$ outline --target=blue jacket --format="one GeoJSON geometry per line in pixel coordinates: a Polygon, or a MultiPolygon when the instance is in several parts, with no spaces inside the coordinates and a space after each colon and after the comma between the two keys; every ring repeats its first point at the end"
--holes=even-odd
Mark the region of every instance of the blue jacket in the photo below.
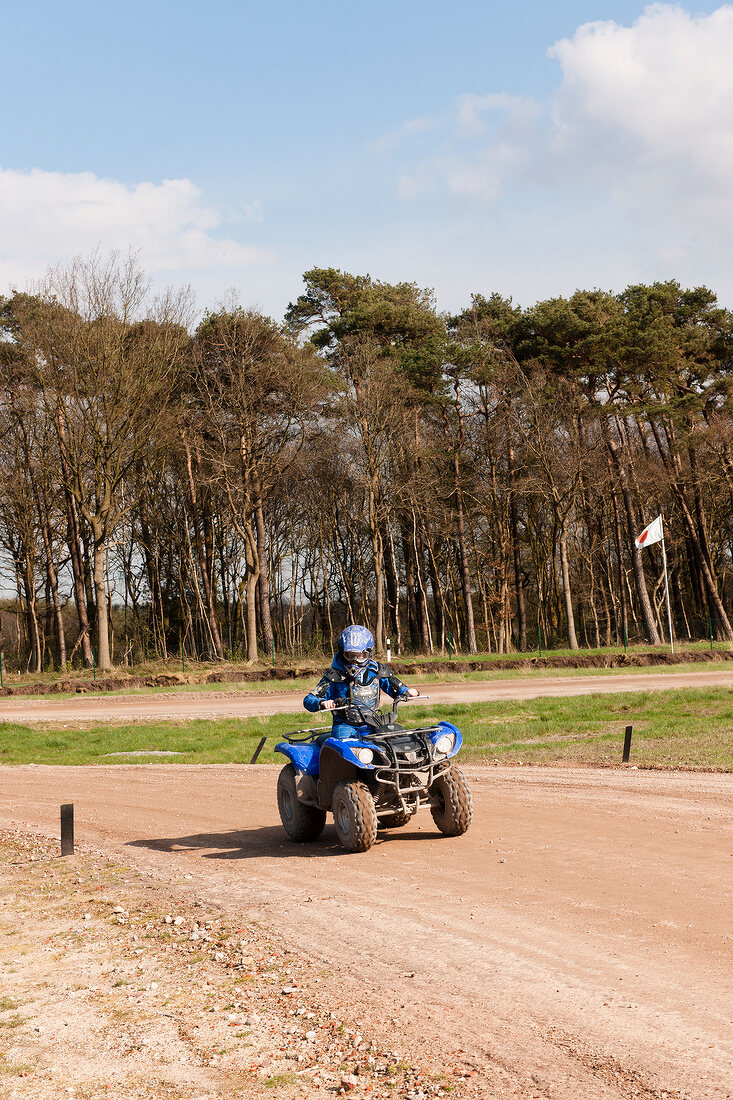
{"type": "Polygon", "coordinates": [[[363,714],[373,713],[379,707],[381,690],[393,698],[408,695],[409,688],[396,677],[389,667],[370,659],[354,678],[337,652],[333,660],[331,668],[326,671],[315,689],[304,698],[304,708],[311,712],[319,711],[321,701],[333,700],[338,704],[347,705],[347,710],[331,711],[334,725],[346,724],[359,725],[363,723],[363,714]]]}

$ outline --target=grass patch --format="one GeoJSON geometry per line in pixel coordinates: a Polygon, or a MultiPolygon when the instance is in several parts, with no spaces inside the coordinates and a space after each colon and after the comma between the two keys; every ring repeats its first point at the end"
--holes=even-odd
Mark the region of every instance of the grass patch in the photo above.
{"type": "Polygon", "coordinates": [[[684,662],[660,666],[636,666],[608,668],[599,667],[581,668],[535,668],[529,665],[516,669],[486,669],[462,672],[453,671],[426,673],[402,673],[410,682],[413,675],[422,683],[456,683],[472,681],[491,681],[504,680],[590,678],[597,677],[647,675],[663,671],[665,675],[690,673],[697,671],[731,671],[730,661],[722,660],[699,662],[684,662]]]}
{"type": "Polygon", "coordinates": [[[0,1060],[0,1074],[11,1076],[25,1076],[33,1072],[36,1067],[29,1063],[7,1063],[0,1060]]]}
{"type": "Polygon", "coordinates": [[[24,1017],[17,1013],[5,1019],[0,1019],[0,1028],[15,1028],[22,1025],[26,1022],[24,1017]]]}
{"type": "Polygon", "coordinates": [[[291,1072],[289,1073],[281,1073],[273,1076],[267,1079],[262,1083],[265,1088],[276,1088],[294,1084],[298,1079],[297,1075],[291,1072]]]}
{"type": "MultiPolygon", "coordinates": [[[[468,762],[604,764],[619,763],[625,725],[634,725],[631,762],[643,766],[733,770],[733,693],[727,688],[717,687],[568,697],[434,706],[411,710],[409,721],[425,725],[443,717],[456,723],[463,732],[465,744],[462,756],[468,762]]],[[[269,738],[258,760],[263,763],[278,763],[284,759],[272,750],[284,732],[306,725],[327,728],[327,719],[302,713],[253,718],[88,726],[59,731],[58,726],[0,724],[0,763],[83,765],[94,764],[165,763],[203,764],[248,763],[262,735],[269,738]],[[176,752],[171,758],[145,754],[145,750],[176,752]],[[143,754],[132,756],[108,756],[118,752],[143,754]]]]}
{"type": "MultiPolygon", "coordinates": [[[[58,725],[0,723],[0,763],[66,765],[150,763],[245,763],[250,760],[261,736],[280,737],[284,732],[295,729],[309,719],[312,725],[328,728],[327,720],[304,714],[239,719],[173,721],[129,723],[121,726],[78,724],[59,731],[58,725]],[[161,751],[177,754],[170,757],[157,756],[161,751]],[[114,753],[136,754],[128,756],[113,756],[114,753]]],[[[272,763],[277,759],[269,741],[259,760],[272,763]]]]}
{"type": "Polygon", "coordinates": [[[691,689],[539,699],[529,701],[463,705],[452,708],[455,723],[463,730],[466,743],[463,758],[470,762],[595,764],[600,765],[620,763],[625,726],[633,725],[631,762],[641,767],[696,768],[733,771],[733,696],[728,688],[691,689]]]}

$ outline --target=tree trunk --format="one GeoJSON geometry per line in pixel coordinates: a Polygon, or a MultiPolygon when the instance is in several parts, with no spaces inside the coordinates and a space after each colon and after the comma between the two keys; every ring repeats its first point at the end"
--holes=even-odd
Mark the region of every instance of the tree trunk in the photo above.
{"type": "Polygon", "coordinates": [[[400,593],[399,579],[391,525],[388,521],[383,532],[383,543],[385,547],[385,572],[387,592],[387,628],[390,632],[390,639],[394,644],[393,648],[396,653],[401,653],[401,634],[399,597],[400,593]]]}
{"type": "Polygon", "coordinates": [[[462,493],[460,483],[458,453],[454,457],[454,484],[456,504],[456,520],[459,554],[461,585],[466,615],[466,635],[469,652],[474,655],[477,651],[477,646],[469,565],[467,551],[464,514],[462,493]]]}
{"type": "MultiPolygon", "coordinates": [[[[628,615],[626,594],[625,573],[623,563],[623,547],[619,506],[615,484],[612,489],[612,498],[614,517],[614,523],[618,561],[618,572],[619,598],[621,606],[621,629],[620,633],[625,645],[628,639],[628,615]]],[[[611,472],[611,463],[609,458],[609,472],[611,472]]]]}
{"type": "Polygon", "coordinates": [[[92,667],[93,659],[91,644],[91,632],[87,607],[82,554],[75,503],[73,499],[69,493],[65,493],[67,520],[67,543],[69,547],[72,571],[74,598],[79,626],[79,637],[81,646],[83,666],[88,668],[92,667]]]}
{"type": "Polygon", "coordinates": [[[717,640],[726,641],[733,641],[733,630],[719,595],[714,577],[698,541],[693,518],[688,507],[683,491],[676,481],[673,481],[672,486],[680,506],[690,539],[696,552],[706,591],[717,640]]]}
{"type": "Polygon", "coordinates": [[[192,469],[192,458],[190,448],[182,431],[181,436],[185,450],[189,495],[191,503],[191,522],[194,533],[194,540],[198,569],[202,579],[206,611],[210,634],[214,649],[214,656],[220,660],[224,658],[224,650],[219,627],[216,610],[216,602],[209,567],[209,557],[206,551],[205,536],[202,540],[200,530],[197,491],[192,469]]]}
{"type": "Polygon", "coordinates": [[[93,531],[94,536],[93,557],[93,575],[97,624],[97,666],[100,671],[107,671],[112,667],[110,654],[108,620],[108,602],[105,578],[105,550],[103,533],[101,525],[95,524],[93,531]]]}
{"type": "Polygon", "coordinates": [[[424,581],[425,547],[424,531],[422,525],[418,528],[416,515],[413,510],[413,546],[415,554],[417,587],[416,598],[416,607],[423,651],[432,653],[434,648],[430,623],[427,595],[424,581]]]}
{"type": "Polygon", "coordinates": [[[703,581],[698,559],[691,540],[687,532],[684,537],[687,562],[687,567],[691,588],[694,608],[702,615],[706,604],[706,600],[703,581]]]}
{"type": "Polygon", "coordinates": [[[431,538],[428,533],[427,542],[428,569],[433,596],[435,612],[436,634],[442,652],[445,648],[446,636],[446,619],[445,600],[431,538]]]}
{"type": "Polygon", "coordinates": [[[256,600],[256,592],[259,576],[259,565],[256,547],[256,535],[249,517],[243,517],[246,535],[245,540],[245,557],[247,574],[246,585],[246,616],[248,661],[254,663],[259,659],[257,636],[256,600]]]}
{"type": "Polygon", "coordinates": [[[662,446],[659,424],[651,420],[651,426],[655,436],[659,453],[668,475],[671,487],[680,507],[690,541],[698,563],[707,595],[709,609],[714,624],[717,640],[733,641],[733,630],[719,595],[711,567],[701,504],[700,529],[698,529],[688,504],[684,491],[676,474],[667,449],[662,446]]]}
{"type": "Polygon", "coordinates": [[[377,503],[376,488],[373,480],[369,487],[369,522],[375,589],[375,621],[373,634],[375,639],[375,656],[381,656],[384,645],[384,590],[383,547],[380,535],[377,513],[377,503]]]}
{"type": "Polygon", "coordinates": [[[45,517],[42,517],[41,525],[46,559],[47,575],[53,607],[55,629],[57,640],[57,652],[58,666],[61,671],[66,671],[66,648],[64,631],[63,616],[59,597],[58,584],[53,555],[50,533],[45,517]]]}
{"type": "Polygon", "coordinates": [[[632,561],[645,630],[649,644],[656,645],[661,645],[661,639],[658,632],[647,588],[642,559],[642,551],[635,546],[635,522],[630,492],[623,465],[619,453],[619,446],[614,440],[608,439],[607,446],[621,485],[622,495],[624,502],[627,525],[627,531],[632,554],[632,561]]]}
{"type": "Polygon", "coordinates": [[[689,623],[685,609],[679,578],[679,571],[678,567],[674,567],[669,570],[669,582],[672,592],[672,601],[675,611],[675,619],[678,624],[683,624],[684,630],[688,640],[691,641],[692,639],[689,623]]]}
{"type": "Polygon", "coordinates": [[[384,646],[384,588],[383,549],[378,531],[372,530],[372,546],[375,580],[375,625],[374,629],[375,647],[375,656],[381,656],[384,646]]]}
{"type": "Polygon", "coordinates": [[[81,643],[83,665],[88,668],[93,666],[93,658],[91,640],[90,622],[86,600],[86,589],[78,517],[76,503],[69,488],[71,477],[66,455],[66,434],[62,412],[59,408],[57,423],[57,427],[61,444],[59,454],[63,477],[67,520],[68,535],[67,539],[69,547],[71,559],[75,600],[79,625],[79,636],[81,643]]]}
{"type": "Polygon", "coordinates": [[[575,621],[570,581],[567,545],[567,529],[562,523],[559,534],[559,543],[563,589],[563,594],[568,630],[569,647],[573,650],[579,649],[576,633],[575,621]]]}
{"type": "Polygon", "coordinates": [[[415,564],[411,533],[408,529],[406,518],[401,517],[400,522],[404,562],[405,562],[406,584],[407,619],[410,638],[410,645],[413,652],[418,651],[420,647],[420,635],[417,618],[415,596],[415,564]]]}
{"type": "Polygon", "coordinates": [[[527,622],[526,607],[521,562],[518,514],[516,495],[514,488],[515,479],[514,450],[511,443],[508,448],[509,508],[510,534],[512,549],[517,616],[517,635],[518,649],[522,652],[527,651],[527,622]]]}
{"type": "Polygon", "coordinates": [[[702,554],[709,567],[712,576],[714,576],[712,557],[710,551],[708,533],[702,491],[698,471],[697,456],[695,448],[690,446],[688,452],[697,526],[699,542],[702,554]]]}
{"type": "MultiPolygon", "coordinates": [[[[156,651],[165,659],[167,655],[167,646],[164,611],[160,575],[158,544],[149,527],[144,497],[140,500],[139,511],[140,529],[143,554],[145,559],[150,595],[150,626],[156,651]]],[[[181,556],[179,563],[179,573],[183,573],[184,563],[182,545],[178,549],[181,556]]],[[[186,538],[181,538],[182,544],[186,538]]]]}
{"type": "Polygon", "coordinates": [[[266,547],[266,532],[262,499],[258,495],[255,511],[259,564],[258,587],[262,641],[265,653],[269,654],[273,651],[274,640],[271,617],[269,573],[268,569],[266,547]]]}
{"type": "Polygon", "coordinates": [[[39,674],[42,670],[42,642],[36,607],[36,598],[34,577],[29,563],[26,559],[23,563],[22,570],[23,584],[25,591],[25,598],[26,618],[31,651],[28,664],[32,663],[34,671],[39,674]]]}

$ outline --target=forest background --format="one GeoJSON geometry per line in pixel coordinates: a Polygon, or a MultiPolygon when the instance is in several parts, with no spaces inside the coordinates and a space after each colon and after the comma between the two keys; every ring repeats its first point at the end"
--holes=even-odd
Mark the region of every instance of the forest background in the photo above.
{"type": "Polygon", "coordinates": [[[4,666],[37,671],[79,664],[101,668],[179,653],[214,661],[329,650],[346,621],[368,622],[382,654],[388,636],[395,652],[509,651],[548,646],[610,646],[638,640],[660,644],[666,616],[660,547],[635,549],[634,538],[659,512],[664,516],[673,625],[676,638],[733,641],[729,612],[733,587],[732,316],[706,287],[683,289],[676,281],[630,286],[620,294],[583,290],[520,309],[498,293],[479,294],[457,315],[439,313],[432,292],[412,283],[390,284],[332,269],[312,269],[281,323],[232,301],[206,313],[194,329],[189,293],[175,290],[153,297],[136,257],[96,252],[50,272],[34,290],[0,299],[0,567],[6,580],[0,636],[4,666]]]}

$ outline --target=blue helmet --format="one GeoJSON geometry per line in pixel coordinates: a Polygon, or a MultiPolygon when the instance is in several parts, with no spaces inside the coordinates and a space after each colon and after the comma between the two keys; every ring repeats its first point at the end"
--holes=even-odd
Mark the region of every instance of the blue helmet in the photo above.
{"type": "Polygon", "coordinates": [[[371,657],[374,646],[374,638],[372,634],[366,627],[359,625],[349,625],[340,635],[338,641],[338,651],[345,664],[351,668],[354,672],[366,665],[371,657]]]}

